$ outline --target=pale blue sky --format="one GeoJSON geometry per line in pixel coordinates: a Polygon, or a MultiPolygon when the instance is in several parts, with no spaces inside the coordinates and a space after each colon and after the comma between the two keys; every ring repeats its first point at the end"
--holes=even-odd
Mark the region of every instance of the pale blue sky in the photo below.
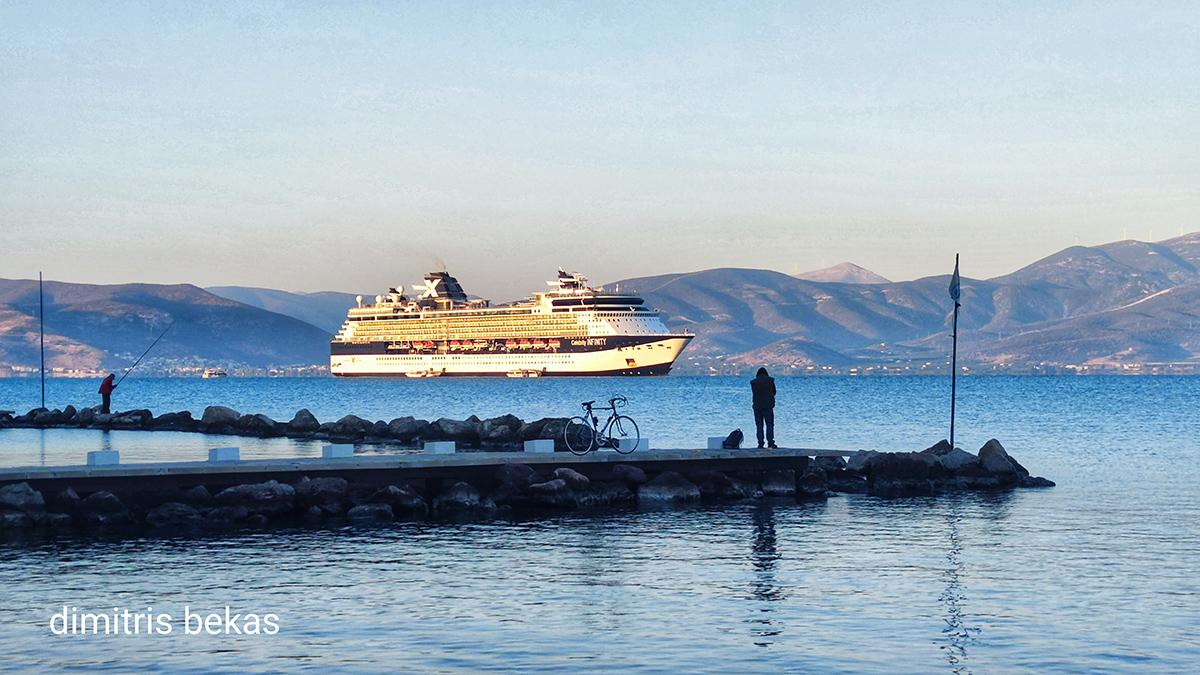
{"type": "Polygon", "coordinates": [[[597,281],[723,266],[770,268],[790,274],[850,260],[895,280],[948,272],[958,251],[968,277],[997,276],[1073,244],[1168,237],[1200,229],[1200,6],[1194,2],[788,3],[220,3],[190,8],[181,3],[3,3],[0,10],[0,276],[108,283],[139,281],[376,293],[388,285],[413,282],[440,260],[474,293],[504,301],[541,288],[559,264],[597,281]]]}

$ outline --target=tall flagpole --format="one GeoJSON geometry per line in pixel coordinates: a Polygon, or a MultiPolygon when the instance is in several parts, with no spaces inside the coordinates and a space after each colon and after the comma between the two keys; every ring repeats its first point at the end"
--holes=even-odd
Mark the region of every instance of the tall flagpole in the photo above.
{"type": "Polygon", "coordinates": [[[44,345],[44,313],[43,286],[42,272],[39,272],[39,311],[40,333],[40,353],[41,363],[40,367],[41,379],[41,408],[45,410],[45,368],[44,345]]]}
{"type": "Polygon", "coordinates": [[[959,254],[956,253],[956,263],[949,289],[950,295],[954,301],[954,313],[952,335],[953,340],[952,363],[952,392],[951,401],[950,434],[949,441],[952,449],[954,446],[954,433],[956,390],[956,382],[957,368],[956,364],[957,348],[957,323],[960,304],[959,300],[961,295],[959,269],[959,254]]]}

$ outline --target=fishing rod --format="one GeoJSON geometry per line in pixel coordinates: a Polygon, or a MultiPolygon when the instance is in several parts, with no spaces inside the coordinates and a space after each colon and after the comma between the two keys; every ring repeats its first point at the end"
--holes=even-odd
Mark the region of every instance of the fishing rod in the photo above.
{"type": "Polygon", "coordinates": [[[132,366],[130,366],[120,379],[113,385],[115,387],[121,383],[128,375],[165,335],[173,325],[176,322],[173,320],[163,332],[137,360],[132,366]]]}

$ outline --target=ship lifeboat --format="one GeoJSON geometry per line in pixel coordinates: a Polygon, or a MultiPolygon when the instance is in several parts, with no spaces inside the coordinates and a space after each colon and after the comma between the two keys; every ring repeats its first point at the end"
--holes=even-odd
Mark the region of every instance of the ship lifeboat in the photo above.
{"type": "Polygon", "coordinates": [[[519,342],[519,347],[523,349],[527,349],[531,347],[532,344],[530,340],[524,339],[519,342]]]}
{"type": "Polygon", "coordinates": [[[548,344],[543,340],[537,339],[532,342],[532,347],[536,349],[544,349],[548,344]]]}
{"type": "Polygon", "coordinates": [[[516,379],[517,378],[536,378],[541,375],[541,371],[526,369],[518,369],[507,372],[507,377],[516,379]]]}
{"type": "Polygon", "coordinates": [[[513,339],[508,339],[505,343],[506,348],[512,349],[518,347],[518,342],[513,339]]]}
{"type": "Polygon", "coordinates": [[[422,371],[410,371],[405,373],[408,378],[428,378],[439,377],[444,374],[444,368],[441,372],[432,368],[422,371]]]}
{"type": "Polygon", "coordinates": [[[449,347],[452,349],[458,349],[462,346],[459,340],[453,340],[449,342],[449,347]]]}
{"type": "Polygon", "coordinates": [[[474,340],[473,345],[474,349],[478,350],[486,348],[488,346],[488,342],[485,340],[474,340]]]}
{"type": "Polygon", "coordinates": [[[550,339],[548,343],[549,348],[557,350],[561,345],[561,341],[557,339],[550,339]]]}

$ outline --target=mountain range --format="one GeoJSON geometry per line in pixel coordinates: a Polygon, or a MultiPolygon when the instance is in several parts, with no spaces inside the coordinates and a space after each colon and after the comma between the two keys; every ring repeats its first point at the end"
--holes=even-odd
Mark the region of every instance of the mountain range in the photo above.
{"type": "Polygon", "coordinates": [[[276,313],[292,317],[313,325],[330,334],[336,334],[346,319],[348,308],[356,304],[355,294],[330,291],[311,293],[297,293],[270,289],[232,286],[210,287],[204,289],[217,296],[276,313]]]}
{"type": "MultiPolygon", "coordinates": [[[[674,330],[686,330],[696,336],[675,367],[681,373],[742,373],[764,365],[783,373],[866,371],[946,372],[954,307],[948,293],[949,274],[896,283],[848,262],[833,267],[793,276],[767,270],[728,268],[626,279],[610,284],[641,293],[674,330]]],[[[1200,367],[1200,232],[1160,242],[1121,241],[1094,247],[1073,246],[1009,274],[989,279],[962,278],[958,363],[974,372],[1052,372],[1057,369],[1127,372],[1169,367],[1174,372],[1193,372],[1200,367]]],[[[207,366],[263,368],[327,364],[329,341],[355,300],[353,294],[333,292],[302,294],[261,288],[134,284],[107,286],[46,282],[46,350],[50,367],[88,371],[115,369],[132,363],[168,325],[172,327],[145,363],[162,371],[207,366]]],[[[37,281],[0,279],[0,373],[38,366],[37,281]]]]}
{"type": "MultiPolygon", "coordinates": [[[[1019,371],[1042,366],[1119,370],[1151,364],[1197,365],[1200,353],[1200,232],[1156,243],[1122,241],[1095,247],[1073,246],[1007,275],[985,280],[963,278],[959,330],[959,361],[974,370],[1019,371]]],[[[944,365],[950,352],[953,311],[948,274],[903,282],[887,282],[844,265],[794,277],[766,270],[724,269],[621,280],[621,287],[640,291],[649,304],[665,311],[669,327],[697,334],[683,359],[701,364],[698,372],[727,369],[738,373],[761,364],[794,371],[827,367],[944,365]]]]}
{"type": "MultiPolygon", "coordinates": [[[[150,284],[94,285],[48,281],[44,283],[46,367],[66,371],[92,372],[118,369],[131,364],[162,334],[162,339],[143,363],[146,371],[161,371],[167,366],[201,368],[205,366],[265,368],[284,365],[305,366],[327,362],[330,333],[296,318],[264,310],[218,296],[191,285],[154,285],[150,284]]],[[[38,281],[0,279],[0,367],[10,371],[37,367],[39,360],[38,281]]]]}

